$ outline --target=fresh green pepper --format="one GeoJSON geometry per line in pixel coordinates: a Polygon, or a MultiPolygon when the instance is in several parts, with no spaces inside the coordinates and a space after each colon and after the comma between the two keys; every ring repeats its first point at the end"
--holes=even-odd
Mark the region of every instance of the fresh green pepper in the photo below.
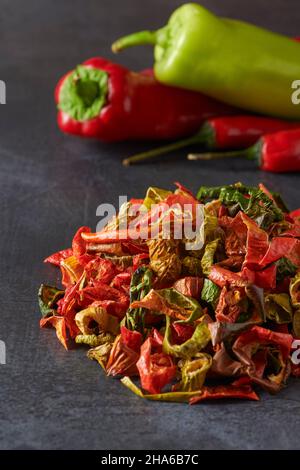
{"type": "Polygon", "coordinates": [[[291,98],[293,90],[291,85],[300,75],[300,44],[289,38],[241,21],[218,17],[198,4],[188,3],[177,9],[171,16],[167,25],[156,31],[142,31],[119,39],[112,46],[115,52],[134,45],[149,44],[155,46],[155,62],[154,71],[157,79],[166,84],[202,92],[221,101],[253,111],[280,117],[296,119],[300,119],[300,107],[293,104],[291,98]]]}

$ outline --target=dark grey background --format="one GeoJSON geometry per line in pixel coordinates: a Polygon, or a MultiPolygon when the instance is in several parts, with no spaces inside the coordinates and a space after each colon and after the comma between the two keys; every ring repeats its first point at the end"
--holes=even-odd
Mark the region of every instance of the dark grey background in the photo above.
{"type": "MultiPolygon", "coordinates": [[[[7,82],[7,104],[0,107],[0,176],[1,234],[0,245],[1,285],[0,339],[7,343],[7,365],[0,365],[0,448],[107,449],[177,449],[232,449],[299,448],[300,416],[300,382],[291,381],[288,388],[275,397],[262,394],[262,402],[211,403],[194,406],[148,402],[134,396],[115,380],[105,378],[97,364],[85,358],[84,350],[65,352],[51,330],[38,330],[39,313],[36,301],[36,292],[41,281],[56,281],[56,270],[42,264],[43,258],[54,251],[68,246],[75,230],[81,225],[96,226],[96,207],[102,202],[117,202],[119,194],[141,197],[148,186],[153,184],[172,188],[172,181],[179,180],[194,191],[202,184],[222,184],[239,180],[253,184],[262,181],[271,188],[282,192],[292,209],[299,206],[300,176],[273,175],[257,172],[251,163],[236,161],[195,164],[186,162],[183,153],[156,164],[126,169],[120,165],[121,158],[149,145],[132,143],[109,145],[86,141],[62,135],[56,127],[53,88],[58,78],[69,68],[94,55],[111,57],[110,44],[117,36],[144,28],[161,26],[174,8],[184,2],[172,0],[26,0],[0,0],[0,78],[7,82]]],[[[300,15],[299,0],[226,0],[201,1],[219,14],[245,19],[289,35],[300,35],[300,15]]],[[[136,70],[151,65],[152,51],[146,48],[136,48],[125,52],[116,59],[136,70]]]]}

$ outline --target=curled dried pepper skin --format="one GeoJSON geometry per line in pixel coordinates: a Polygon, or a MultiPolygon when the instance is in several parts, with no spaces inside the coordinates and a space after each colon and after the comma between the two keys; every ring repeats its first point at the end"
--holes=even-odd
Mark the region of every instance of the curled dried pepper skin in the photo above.
{"type": "Polygon", "coordinates": [[[198,353],[196,358],[192,360],[186,360],[182,362],[181,369],[181,381],[173,387],[173,391],[179,391],[190,392],[202,389],[207,373],[212,365],[212,357],[208,354],[202,353],[198,353]]]}
{"type": "Polygon", "coordinates": [[[166,354],[162,351],[162,346],[152,337],[148,337],[141,347],[140,357],[137,363],[137,367],[139,372],[142,388],[148,392],[153,394],[160,393],[163,388],[175,377],[176,371],[176,367],[170,355],[166,354]]]}

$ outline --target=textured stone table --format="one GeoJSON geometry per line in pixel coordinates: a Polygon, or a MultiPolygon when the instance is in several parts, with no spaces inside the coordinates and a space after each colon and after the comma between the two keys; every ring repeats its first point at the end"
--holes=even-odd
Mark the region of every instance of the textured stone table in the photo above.
{"type": "MultiPolygon", "coordinates": [[[[172,188],[172,182],[178,180],[195,191],[202,183],[212,185],[237,181],[255,184],[260,181],[283,194],[292,209],[300,205],[300,176],[259,174],[250,163],[236,160],[212,163],[186,163],[182,153],[166,159],[162,163],[125,169],[120,165],[121,157],[146,148],[147,144],[128,143],[109,146],[64,136],[56,128],[52,89],[60,75],[85,59],[96,54],[111,57],[109,45],[117,36],[150,26],[160,26],[180,0],[87,0],[41,1],[1,0],[0,77],[7,85],[7,104],[0,107],[0,200],[2,225],[0,244],[1,288],[0,339],[7,343],[7,365],[0,365],[0,447],[4,449],[22,448],[165,449],[232,449],[299,448],[300,416],[300,382],[293,381],[280,395],[273,397],[263,394],[260,402],[211,403],[193,407],[144,401],[133,395],[117,381],[105,378],[98,365],[86,359],[84,350],[65,352],[51,330],[40,331],[38,325],[39,313],[36,300],[36,292],[41,281],[56,281],[57,271],[41,263],[45,256],[68,245],[75,230],[81,225],[97,226],[96,207],[102,202],[117,203],[119,195],[141,196],[150,184],[172,188]]],[[[297,0],[252,1],[228,0],[202,1],[221,14],[243,18],[291,35],[300,35],[300,12],[297,0]]],[[[117,60],[138,70],[151,65],[151,49],[141,48],[124,52],[117,60]]]]}

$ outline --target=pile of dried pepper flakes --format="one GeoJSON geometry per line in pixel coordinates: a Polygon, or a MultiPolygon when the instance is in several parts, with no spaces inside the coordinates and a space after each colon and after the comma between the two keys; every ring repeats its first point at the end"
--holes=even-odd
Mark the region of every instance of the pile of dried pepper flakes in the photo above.
{"type": "Polygon", "coordinates": [[[290,375],[300,376],[300,366],[292,362],[294,339],[300,338],[300,209],[289,213],[279,194],[268,191],[264,186],[248,187],[240,183],[218,187],[201,187],[196,198],[178,182],[175,192],[150,187],[144,199],[131,201],[124,205],[117,216],[100,232],[92,233],[88,227],[81,227],[73,238],[72,247],[52,255],[45,260],[61,268],[63,289],[44,285],[39,289],[39,303],[42,315],[41,327],[53,326],[60,341],[67,350],[73,344],[89,346],[88,357],[97,361],[109,376],[121,377],[121,382],[138,396],[152,400],[197,403],[204,400],[230,398],[258,400],[257,389],[262,388],[271,393],[278,392],[285,384],[290,375]],[[172,204],[189,204],[195,209],[199,203],[204,206],[204,246],[200,249],[187,251],[183,240],[158,238],[148,239],[141,237],[133,240],[129,231],[121,228],[122,219],[132,205],[143,205],[147,208],[143,221],[147,220],[159,206],[164,212],[172,204]]]}

